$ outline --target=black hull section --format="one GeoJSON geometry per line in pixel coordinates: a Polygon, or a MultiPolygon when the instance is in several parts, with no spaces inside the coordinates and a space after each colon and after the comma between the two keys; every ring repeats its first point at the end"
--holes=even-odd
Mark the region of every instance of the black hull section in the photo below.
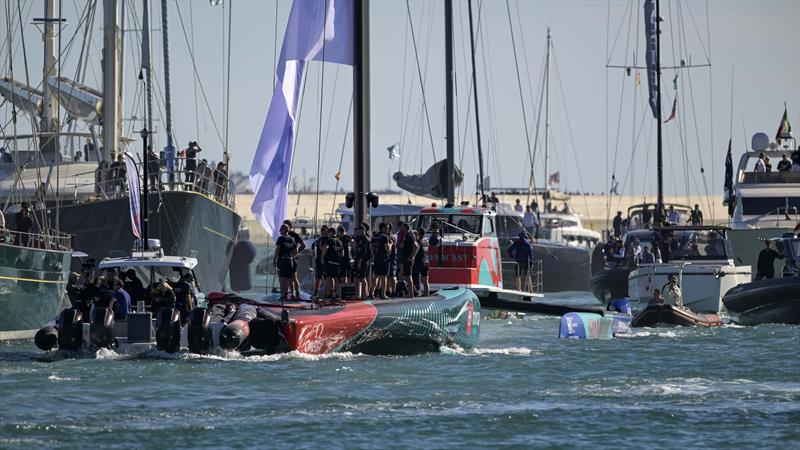
{"type": "Polygon", "coordinates": [[[631,324],[633,328],[644,327],[653,327],[661,325],[674,326],[699,326],[710,327],[723,325],[718,315],[714,314],[697,314],[685,309],[679,308],[666,304],[660,305],[652,305],[647,307],[634,317],[631,324]]]}
{"type": "MultiPolygon", "coordinates": [[[[182,191],[161,192],[161,202],[157,193],[150,193],[148,197],[149,222],[148,237],[160,239],[165,254],[184,256],[194,255],[200,262],[195,270],[203,291],[223,290],[233,247],[241,218],[235,211],[197,193],[182,191]]],[[[66,205],[60,207],[60,230],[75,236],[74,249],[84,252],[99,261],[111,252],[130,252],[135,238],[132,233],[128,197],[66,205]]],[[[50,209],[49,218],[52,223],[56,212],[50,209]]],[[[80,270],[80,263],[75,261],[72,270],[80,270]]]]}
{"type": "Polygon", "coordinates": [[[610,269],[606,269],[598,273],[591,278],[591,289],[593,294],[599,301],[604,303],[609,299],[624,298],[628,297],[628,277],[630,273],[629,269],[625,267],[617,267],[610,269]]]}
{"type": "Polygon", "coordinates": [[[545,292],[582,291],[588,291],[590,287],[590,256],[588,250],[565,245],[558,245],[540,242],[533,245],[534,258],[542,260],[543,286],[545,292]]]}
{"type": "Polygon", "coordinates": [[[739,314],[739,320],[744,324],[752,325],[762,323],[777,323],[800,324],[800,278],[794,277],[788,277],[741,284],[728,291],[723,298],[723,302],[726,308],[731,312],[739,314]]]}

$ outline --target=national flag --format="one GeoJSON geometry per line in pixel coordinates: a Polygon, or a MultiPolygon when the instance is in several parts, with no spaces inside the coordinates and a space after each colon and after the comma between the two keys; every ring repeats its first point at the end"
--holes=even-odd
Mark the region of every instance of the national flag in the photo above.
{"type": "Polygon", "coordinates": [[[337,171],[335,175],[334,176],[338,183],[339,180],[340,182],[341,176],[341,171],[337,171]]]}
{"type": "Polygon", "coordinates": [[[779,127],[777,131],[775,140],[779,146],[781,142],[781,137],[785,135],[791,135],[792,130],[789,122],[787,110],[785,106],[785,110],[780,123],[779,127]]]}
{"type": "Polygon", "coordinates": [[[277,78],[264,125],[249,174],[251,186],[255,195],[251,210],[260,223],[273,237],[277,237],[280,226],[287,215],[289,177],[291,170],[296,115],[301,95],[305,68],[309,61],[315,60],[350,65],[354,65],[353,28],[353,0],[295,0],[292,5],[276,72],[277,78]]]}
{"type": "Polygon", "coordinates": [[[139,175],[137,166],[131,154],[125,152],[126,175],[129,194],[129,205],[132,230],[135,237],[142,239],[140,217],[140,194],[139,175]]]}
{"type": "Polygon", "coordinates": [[[556,172],[554,173],[549,175],[548,180],[548,185],[551,186],[560,184],[560,172],[556,172]]]}
{"type": "Polygon", "coordinates": [[[725,163],[725,174],[724,187],[728,192],[732,191],[733,181],[733,171],[732,148],[732,139],[729,139],[729,143],[726,156],[725,163]]]}
{"type": "Polygon", "coordinates": [[[392,160],[398,159],[400,156],[400,143],[396,143],[386,148],[389,154],[389,159],[392,160]]]}
{"type": "Polygon", "coordinates": [[[671,113],[668,119],[663,122],[666,123],[672,120],[676,117],[677,103],[677,95],[676,95],[674,100],[671,113]]]}

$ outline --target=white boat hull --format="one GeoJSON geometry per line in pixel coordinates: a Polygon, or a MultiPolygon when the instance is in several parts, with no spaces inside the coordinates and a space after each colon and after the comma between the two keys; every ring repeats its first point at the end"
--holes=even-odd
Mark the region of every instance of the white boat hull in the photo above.
{"type": "Polygon", "coordinates": [[[636,310],[644,309],[648,302],[652,298],[654,289],[662,289],[668,282],[669,275],[677,275],[681,278],[679,282],[683,297],[683,305],[695,312],[711,312],[718,313],[724,309],[722,298],[728,290],[739,284],[750,282],[752,278],[751,268],[747,266],[736,266],[724,263],[684,265],[682,272],[677,264],[652,264],[641,265],[635,270],[630,273],[628,280],[628,289],[632,307],[636,310]]]}

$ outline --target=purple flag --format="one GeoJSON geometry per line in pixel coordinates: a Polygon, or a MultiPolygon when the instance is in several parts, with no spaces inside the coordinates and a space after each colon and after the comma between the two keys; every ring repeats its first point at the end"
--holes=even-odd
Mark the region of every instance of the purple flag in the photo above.
{"type": "Polygon", "coordinates": [[[141,239],[140,206],[140,195],[139,175],[136,163],[133,158],[129,153],[125,153],[126,175],[128,186],[130,210],[132,231],[135,237],[141,239]]]}
{"type": "Polygon", "coordinates": [[[291,169],[296,113],[301,99],[302,83],[306,62],[313,60],[331,62],[353,66],[353,9],[352,0],[294,0],[290,14],[277,69],[277,80],[264,125],[249,175],[251,186],[255,194],[251,210],[259,222],[272,237],[277,237],[280,225],[287,216],[288,186],[291,169]]]}

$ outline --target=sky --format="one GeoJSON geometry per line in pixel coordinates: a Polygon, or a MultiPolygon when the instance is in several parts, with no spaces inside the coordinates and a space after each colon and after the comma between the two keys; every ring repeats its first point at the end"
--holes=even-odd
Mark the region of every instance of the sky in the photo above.
{"type": "MultiPolygon", "coordinates": [[[[635,74],[605,65],[644,65],[642,2],[590,0],[477,0],[473,3],[477,32],[476,56],[478,101],[485,169],[493,187],[525,187],[531,176],[530,154],[534,154],[534,180],[541,187],[545,178],[543,119],[536,140],[547,30],[550,26],[553,42],[550,77],[550,128],[548,173],[560,172],[561,189],[597,193],[608,190],[613,173],[623,194],[644,195],[655,193],[655,121],[646,106],[647,73],[641,71],[638,89],[635,74]],[[515,53],[519,66],[519,80],[515,68],[515,53]]],[[[664,125],[665,191],[669,194],[719,194],[722,190],[725,151],[730,137],[736,156],[746,149],[753,133],[763,131],[773,138],[787,102],[790,122],[800,129],[800,4],[795,1],[662,1],[662,65],[712,65],[679,71],[677,92],[672,86],[676,70],[663,70],[663,116],[668,117],[677,93],[677,118],[664,125]]],[[[276,43],[279,52],[291,3],[287,1],[224,0],[224,6],[212,6],[208,0],[169,0],[173,125],[179,146],[196,139],[208,160],[220,161],[224,144],[227,40],[222,33],[231,12],[230,113],[226,123],[232,170],[248,173],[266,115],[273,85],[276,43]],[[189,49],[194,48],[197,82],[189,49]]],[[[430,1],[375,0],[371,2],[371,170],[373,191],[388,187],[393,172],[420,173],[445,155],[443,3],[430,1]],[[388,160],[387,146],[400,143],[400,160],[388,160]],[[423,79],[425,107],[418,80],[423,79]]],[[[298,126],[293,172],[295,186],[308,185],[326,190],[337,188],[335,176],[341,164],[340,190],[352,187],[352,144],[348,113],[353,84],[351,68],[314,62],[308,70],[298,126]]],[[[469,198],[476,179],[478,164],[471,85],[467,3],[454,1],[454,26],[457,104],[456,160],[465,175],[464,193],[469,198]]],[[[141,1],[126,0],[125,67],[125,118],[142,117],[142,83],[138,80],[141,1]]],[[[82,36],[79,19],[87,4],[83,1],[61,0],[61,11],[67,22],[62,31],[62,74],[73,79],[82,36]]],[[[30,22],[44,13],[42,0],[20,1],[30,79],[41,80],[41,32],[30,22]]],[[[160,1],[151,2],[156,103],[161,104],[163,88],[160,1]]],[[[97,10],[85,84],[101,89],[102,9],[97,10]]],[[[25,65],[17,19],[11,29],[15,78],[25,65]]],[[[3,25],[1,71],[7,77],[7,7],[16,8],[10,1],[0,14],[3,25]]],[[[158,119],[156,142],[166,142],[163,122],[158,119]]],[[[142,124],[128,119],[123,126],[128,134],[142,124]]],[[[0,119],[7,125],[10,108],[0,107],[0,119]]]]}

